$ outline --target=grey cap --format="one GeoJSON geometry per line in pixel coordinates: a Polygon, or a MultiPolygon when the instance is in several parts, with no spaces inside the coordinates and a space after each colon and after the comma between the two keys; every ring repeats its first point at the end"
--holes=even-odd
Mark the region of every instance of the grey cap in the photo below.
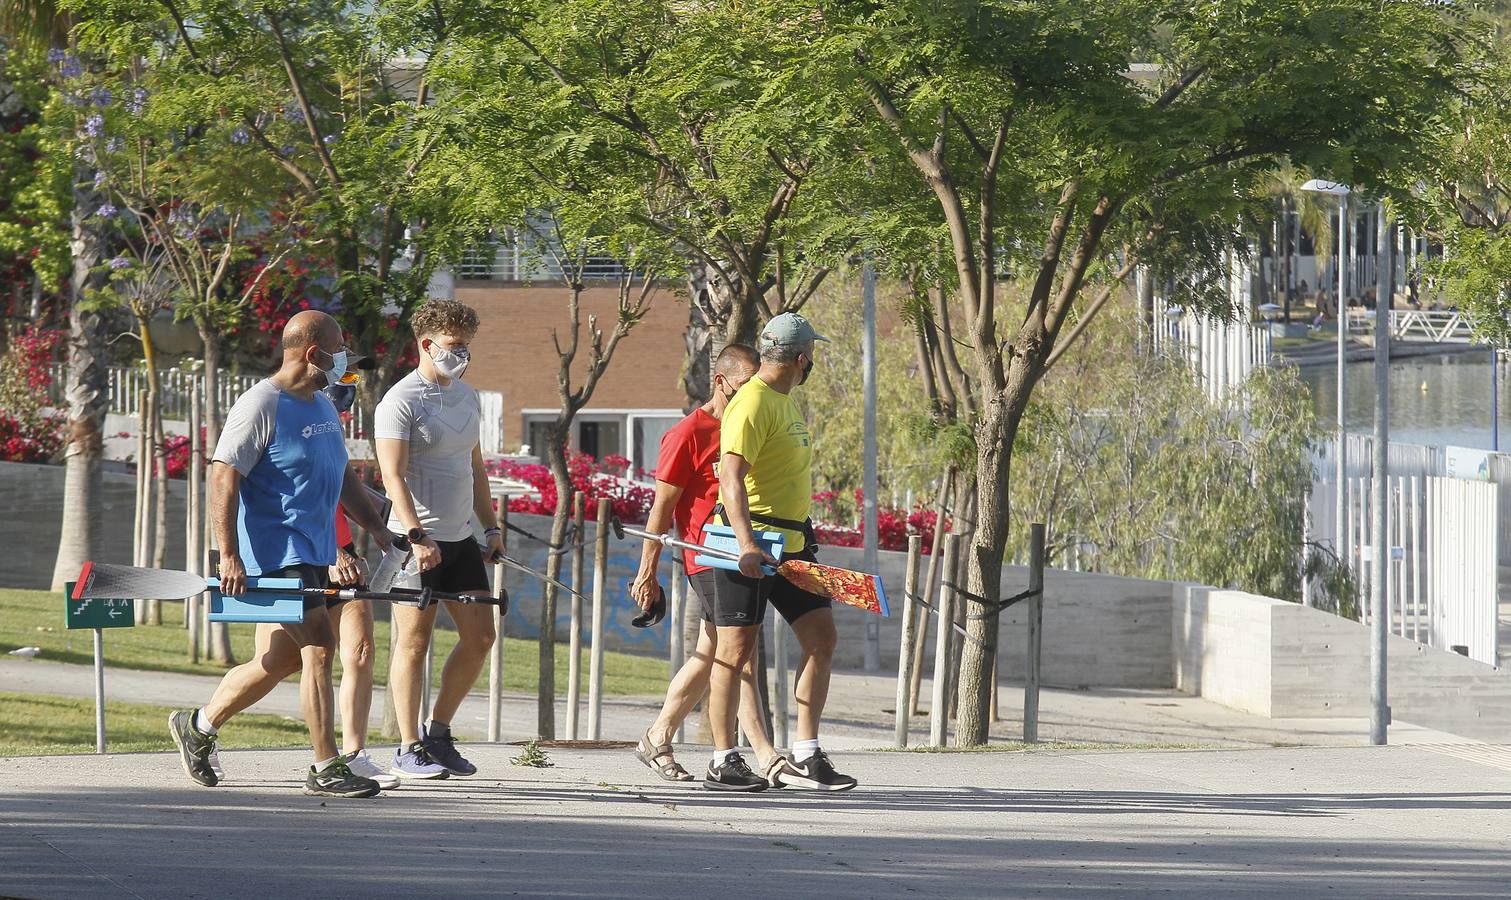
{"type": "Polygon", "coordinates": [[[760,336],[759,342],[762,347],[773,346],[800,346],[815,341],[828,341],[829,339],[817,333],[807,318],[795,312],[787,312],[774,317],[767,323],[760,336]]]}

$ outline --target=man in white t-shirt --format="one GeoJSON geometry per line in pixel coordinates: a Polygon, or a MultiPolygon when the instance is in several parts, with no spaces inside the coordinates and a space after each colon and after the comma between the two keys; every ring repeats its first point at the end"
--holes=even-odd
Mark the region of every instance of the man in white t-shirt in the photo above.
{"type": "MultiPolygon", "coordinates": [[[[458,594],[489,591],[484,559],[502,551],[502,542],[479,444],[481,411],[476,390],[461,380],[470,359],[468,347],[479,326],[474,310],[454,300],[432,300],[417,308],[410,322],[419,346],[419,368],[395,384],[379,403],[375,416],[376,449],[385,488],[393,503],[389,528],[410,538],[423,586],[458,594]],[[475,541],[472,519],[485,525],[486,551],[475,541]]],[[[400,778],[441,778],[476,774],[476,767],[458,753],[450,728],[451,719],[479,675],[495,638],[491,607],[445,602],[460,637],[445,666],[429,721],[422,732],[418,721],[425,659],[436,617],[435,605],[423,610],[396,605],[392,609],[394,633],[389,681],[402,739],[390,771],[400,778]]]]}

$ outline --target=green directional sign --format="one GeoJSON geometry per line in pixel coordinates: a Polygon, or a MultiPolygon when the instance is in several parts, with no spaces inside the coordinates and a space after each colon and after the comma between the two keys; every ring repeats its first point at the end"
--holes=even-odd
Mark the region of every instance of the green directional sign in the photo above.
{"type": "Polygon", "coordinates": [[[74,583],[66,583],[65,593],[66,613],[66,628],[71,629],[83,629],[125,627],[134,626],[134,599],[96,599],[72,600],[74,583]]]}

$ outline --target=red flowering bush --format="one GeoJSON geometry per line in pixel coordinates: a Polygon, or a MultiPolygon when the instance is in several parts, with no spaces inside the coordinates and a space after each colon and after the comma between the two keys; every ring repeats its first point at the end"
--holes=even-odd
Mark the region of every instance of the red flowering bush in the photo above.
{"type": "MultiPolygon", "coordinates": [[[[611,502],[612,514],[627,523],[641,524],[645,522],[654,499],[654,490],[651,486],[627,481],[621,477],[631,464],[624,457],[608,456],[601,462],[584,453],[569,453],[567,461],[568,477],[575,490],[587,494],[590,518],[599,499],[608,498],[611,502]]],[[[509,503],[510,511],[545,516],[553,516],[557,502],[556,485],[548,467],[542,464],[501,460],[488,463],[488,474],[524,482],[539,492],[539,497],[515,497],[509,503]]]]}
{"type": "Polygon", "coordinates": [[[52,381],[49,365],[63,338],[62,331],[34,328],[15,334],[5,356],[0,361],[0,460],[18,462],[48,462],[62,453],[65,439],[66,416],[56,413],[49,414],[44,411],[52,381]]]}
{"type": "MultiPolygon", "coordinates": [[[[190,435],[168,434],[165,439],[167,471],[169,479],[181,479],[186,478],[191,456],[191,444],[190,435]]],[[[205,434],[205,429],[201,427],[201,446],[204,446],[205,434]]]]}
{"type": "MultiPolygon", "coordinates": [[[[600,497],[611,500],[613,514],[626,523],[640,524],[645,522],[654,500],[654,489],[649,485],[625,481],[621,475],[631,467],[631,461],[621,456],[607,455],[601,461],[583,453],[570,453],[567,462],[569,478],[575,489],[587,493],[590,518],[600,497]]],[[[539,493],[539,497],[515,497],[509,503],[510,511],[543,516],[553,516],[557,500],[556,486],[547,465],[498,460],[487,463],[488,474],[527,483],[539,493]]],[[[912,510],[884,507],[878,510],[879,548],[887,550],[906,550],[909,534],[918,533],[926,536],[923,551],[927,555],[937,514],[934,510],[916,506],[912,510]]],[[[829,521],[838,495],[831,490],[813,494],[814,529],[821,546],[860,547],[863,543],[863,531],[829,521]]],[[[856,508],[863,506],[863,495],[858,490],[855,495],[856,508]]]]}

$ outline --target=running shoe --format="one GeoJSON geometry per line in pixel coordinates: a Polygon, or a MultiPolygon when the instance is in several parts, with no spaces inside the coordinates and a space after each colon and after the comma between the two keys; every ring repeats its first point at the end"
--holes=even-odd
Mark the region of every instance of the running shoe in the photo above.
{"type": "Polygon", "coordinates": [[[183,769],[192,780],[203,786],[212,787],[218,784],[222,775],[218,770],[218,758],[216,754],[216,736],[201,733],[193,724],[198,710],[178,710],[170,713],[168,723],[173,740],[180,753],[183,769]],[[215,757],[215,765],[210,761],[215,757]]]}
{"type": "Polygon", "coordinates": [[[304,789],[305,794],[313,796],[324,796],[350,798],[362,798],[375,796],[381,792],[377,781],[354,774],[348,766],[343,757],[338,757],[317,773],[313,765],[309,768],[304,789]]]}
{"type": "Polygon", "coordinates": [[[784,784],[784,778],[790,776],[801,776],[802,773],[797,770],[791,760],[784,755],[778,753],[764,768],[763,775],[770,789],[780,789],[784,784]]]}
{"type": "Polygon", "coordinates": [[[342,757],[350,771],[355,775],[373,780],[384,790],[389,790],[397,788],[400,782],[398,777],[379,768],[371,759],[367,751],[362,749],[342,757]]]}
{"type": "Polygon", "coordinates": [[[393,763],[390,767],[390,773],[398,778],[425,779],[445,779],[448,775],[447,768],[433,759],[425,742],[421,741],[396,750],[393,763]]]}
{"type": "Polygon", "coordinates": [[[793,773],[784,772],[781,776],[783,783],[788,786],[813,790],[834,792],[850,790],[858,784],[857,780],[850,776],[840,774],[835,770],[826,754],[821,750],[805,761],[792,763],[793,773]]]}
{"type": "Polygon", "coordinates": [[[462,777],[475,775],[478,768],[459,753],[449,727],[431,725],[422,741],[432,760],[442,766],[448,774],[462,777]]]}
{"type": "Polygon", "coordinates": [[[768,786],[767,779],[753,772],[740,754],[731,752],[720,765],[710,764],[704,780],[704,787],[709,790],[755,792],[766,790],[768,786]]]}

